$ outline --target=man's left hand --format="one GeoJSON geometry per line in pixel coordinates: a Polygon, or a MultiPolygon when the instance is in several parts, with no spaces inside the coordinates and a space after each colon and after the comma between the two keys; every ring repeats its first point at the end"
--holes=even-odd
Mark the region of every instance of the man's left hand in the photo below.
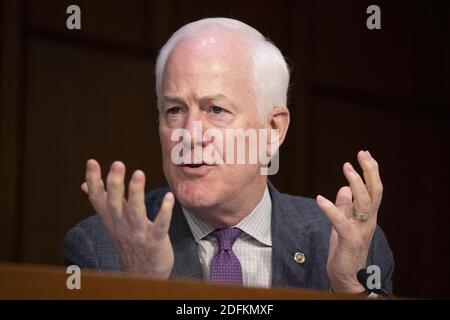
{"type": "Polygon", "coordinates": [[[333,291],[337,293],[348,294],[364,293],[364,287],[357,281],[357,272],[361,269],[366,267],[368,252],[377,223],[377,214],[382,198],[383,188],[379,174],[378,164],[368,151],[360,151],[357,156],[359,164],[363,170],[364,181],[354,168],[348,162],[343,165],[343,172],[350,186],[344,186],[338,191],[335,204],[319,195],[316,200],[317,204],[325,214],[332,224],[327,265],[327,272],[333,291]]]}

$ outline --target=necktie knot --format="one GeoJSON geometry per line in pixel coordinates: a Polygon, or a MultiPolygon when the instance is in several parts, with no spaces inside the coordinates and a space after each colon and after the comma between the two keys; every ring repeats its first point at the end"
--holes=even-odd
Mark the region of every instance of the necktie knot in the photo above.
{"type": "Polygon", "coordinates": [[[210,281],[213,282],[228,283],[241,284],[243,283],[241,266],[239,261],[232,249],[233,244],[242,231],[236,228],[228,228],[224,229],[217,229],[212,234],[218,239],[218,247],[212,259],[210,267],[210,281]]]}
{"type": "Polygon", "coordinates": [[[230,250],[232,247],[234,243],[241,233],[242,232],[240,229],[234,228],[228,228],[224,229],[218,229],[213,232],[213,235],[217,238],[219,245],[219,250],[230,250]]]}

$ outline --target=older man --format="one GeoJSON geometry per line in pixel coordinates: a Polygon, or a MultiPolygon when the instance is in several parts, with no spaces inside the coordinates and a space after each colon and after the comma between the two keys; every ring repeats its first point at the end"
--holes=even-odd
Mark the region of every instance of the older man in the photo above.
{"type": "Polygon", "coordinates": [[[264,152],[272,158],[285,138],[290,123],[286,99],[289,81],[288,67],[279,50],[255,29],[239,21],[222,18],[212,18],[197,21],[186,25],[173,34],[160,52],[156,66],[156,91],[158,98],[160,139],[162,148],[163,168],[169,187],[144,194],[145,178],[143,171],[134,171],[130,181],[126,200],[124,183],[125,167],[121,162],[113,162],[104,185],[99,164],[94,160],[87,161],[86,180],[82,187],[98,215],[81,222],[65,236],[64,253],[67,263],[104,270],[123,270],[163,279],[174,277],[205,279],[214,282],[239,284],[258,287],[287,286],[332,290],[337,293],[357,294],[366,291],[357,278],[358,271],[369,265],[377,265],[381,273],[380,281],[386,291],[392,292],[393,257],[383,233],[376,223],[382,195],[382,188],[377,163],[368,151],[360,151],[356,157],[364,173],[364,181],[349,162],[344,165],[343,172],[349,184],[338,191],[335,204],[319,195],[315,200],[279,193],[260,170],[268,164],[248,162],[251,152],[264,152]],[[238,149],[220,141],[227,130],[278,133],[275,139],[258,136],[258,150],[246,145],[244,163],[235,164],[233,152],[238,149]],[[189,151],[196,148],[213,150],[222,161],[195,160],[189,151]],[[183,161],[174,161],[174,149],[183,139],[184,153],[183,161]],[[215,137],[195,133],[198,123],[206,130],[215,130],[215,137]],[[179,139],[174,139],[175,130],[184,130],[179,139]]]}

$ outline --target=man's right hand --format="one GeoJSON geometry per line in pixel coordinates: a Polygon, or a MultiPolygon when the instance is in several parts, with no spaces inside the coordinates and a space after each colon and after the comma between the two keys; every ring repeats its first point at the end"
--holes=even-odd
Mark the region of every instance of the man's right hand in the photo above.
{"type": "Polygon", "coordinates": [[[90,201],[96,212],[100,215],[104,225],[118,251],[125,271],[138,273],[153,277],[167,279],[172,271],[174,260],[173,248],[168,234],[174,203],[174,196],[170,191],[165,195],[159,212],[154,222],[148,220],[145,204],[145,176],[143,172],[138,170],[133,173],[129,184],[128,199],[125,199],[124,192],[125,165],[117,160],[112,165],[106,181],[107,192],[101,177],[101,168],[97,161],[91,159],[87,161],[85,182],[81,186],[82,190],[87,193],[90,201]]]}

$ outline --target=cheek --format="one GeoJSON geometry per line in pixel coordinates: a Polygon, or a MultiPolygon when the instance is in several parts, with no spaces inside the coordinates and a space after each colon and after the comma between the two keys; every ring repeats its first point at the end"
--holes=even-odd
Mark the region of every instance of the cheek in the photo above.
{"type": "Polygon", "coordinates": [[[167,154],[167,151],[170,151],[175,142],[172,142],[171,139],[171,131],[169,128],[161,127],[160,127],[159,131],[161,147],[163,152],[163,156],[164,158],[167,154]]]}

